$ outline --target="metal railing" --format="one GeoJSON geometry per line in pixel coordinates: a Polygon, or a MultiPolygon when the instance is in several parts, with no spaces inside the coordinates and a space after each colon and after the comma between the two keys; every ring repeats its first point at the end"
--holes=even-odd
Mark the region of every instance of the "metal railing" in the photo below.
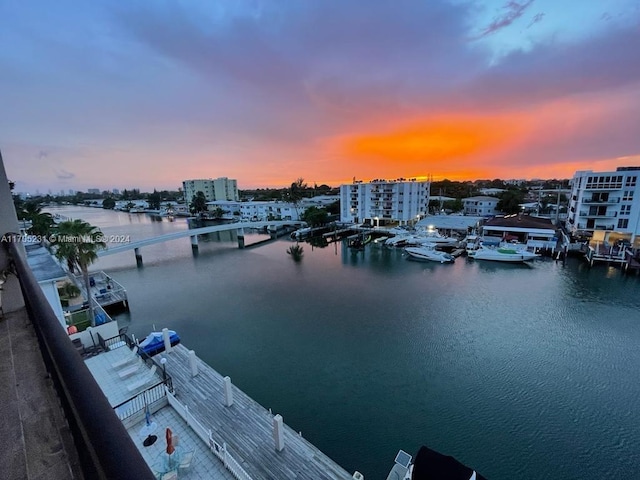
{"type": "Polygon", "coordinates": [[[32,272],[14,234],[5,234],[9,241],[1,242],[9,253],[17,275],[28,315],[36,333],[44,363],[53,381],[79,455],[80,466],[86,479],[154,479],[153,474],[130,437],[122,423],[112,409],[107,399],[60,324],[32,272]]]}

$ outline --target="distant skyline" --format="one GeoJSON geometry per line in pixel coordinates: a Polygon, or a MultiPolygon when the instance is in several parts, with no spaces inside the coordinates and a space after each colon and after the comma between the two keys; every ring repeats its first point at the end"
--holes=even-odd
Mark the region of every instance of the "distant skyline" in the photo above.
{"type": "Polygon", "coordinates": [[[270,2],[257,0],[177,1],[41,1],[0,3],[0,44],[0,146],[8,176],[22,192],[127,188],[177,190],[184,179],[227,177],[237,179],[239,189],[288,187],[299,176],[307,182],[335,186],[357,179],[431,177],[435,180],[570,178],[576,170],[608,171],[620,166],[640,165],[640,3],[636,0],[563,1],[545,0],[316,1],[270,2]]]}

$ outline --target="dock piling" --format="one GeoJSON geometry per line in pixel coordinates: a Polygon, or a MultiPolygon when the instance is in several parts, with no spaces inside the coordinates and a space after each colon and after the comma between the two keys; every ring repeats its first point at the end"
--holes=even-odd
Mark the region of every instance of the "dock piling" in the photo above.
{"type": "Polygon", "coordinates": [[[192,251],[193,250],[196,251],[198,250],[198,240],[197,235],[193,235],[191,237],[190,235],[192,251]]]}
{"type": "Polygon", "coordinates": [[[237,231],[238,247],[239,249],[243,249],[245,246],[244,229],[242,228],[238,228],[237,231]]]}
{"type": "Polygon", "coordinates": [[[162,334],[164,342],[165,350],[166,353],[170,353],[172,350],[172,348],[169,333],[168,328],[163,328],[162,330],[162,334]]]}
{"type": "Polygon", "coordinates": [[[134,250],[135,257],[136,261],[137,267],[142,267],[143,265],[142,255],[141,255],[139,247],[136,247],[134,250]]]}
{"type": "Polygon", "coordinates": [[[273,435],[275,443],[275,447],[276,451],[282,451],[284,448],[284,431],[283,418],[280,414],[276,414],[273,419],[273,435]]]}
{"type": "Polygon", "coordinates": [[[196,359],[196,355],[194,350],[189,350],[189,361],[191,376],[194,377],[198,375],[198,368],[196,359]]]}
{"type": "Polygon", "coordinates": [[[225,376],[223,380],[224,382],[224,388],[225,406],[229,407],[233,405],[233,399],[232,384],[231,380],[229,376],[225,376]]]}

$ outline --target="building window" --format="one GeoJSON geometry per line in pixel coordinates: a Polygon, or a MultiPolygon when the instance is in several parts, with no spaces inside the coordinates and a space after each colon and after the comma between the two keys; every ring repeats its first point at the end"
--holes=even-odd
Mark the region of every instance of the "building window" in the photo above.
{"type": "Polygon", "coordinates": [[[628,227],[628,219],[619,219],[618,221],[617,228],[623,228],[623,229],[628,227]]]}
{"type": "Polygon", "coordinates": [[[623,201],[632,201],[633,199],[634,190],[625,190],[623,194],[623,201]]]}
{"type": "Polygon", "coordinates": [[[637,178],[636,176],[631,176],[626,178],[625,186],[630,187],[635,187],[637,178]]]}
{"type": "Polygon", "coordinates": [[[620,215],[623,216],[627,215],[626,216],[630,215],[631,209],[631,205],[623,205],[621,206],[620,215]]]}

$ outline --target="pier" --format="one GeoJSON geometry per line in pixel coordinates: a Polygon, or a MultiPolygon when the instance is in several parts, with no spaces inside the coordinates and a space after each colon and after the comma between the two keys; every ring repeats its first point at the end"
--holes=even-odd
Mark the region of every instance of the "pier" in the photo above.
{"type": "Polygon", "coordinates": [[[121,307],[128,310],[128,301],[126,289],[119,283],[104,272],[99,271],[90,273],[90,292],[87,294],[83,278],[80,276],[73,276],[74,282],[79,288],[86,299],[91,298],[100,305],[103,309],[121,307]]]}
{"type": "Polygon", "coordinates": [[[221,375],[181,344],[162,354],[167,360],[166,365],[167,373],[171,375],[176,396],[205,427],[212,430],[212,436],[224,442],[250,477],[254,479],[291,479],[296,478],[352,480],[357,477],[349,473],[283,422],[282,417],[269,411],[232,384],[229,378],[221,375]],[[192,361],[197,374],[193,376],[192,361]]]}

